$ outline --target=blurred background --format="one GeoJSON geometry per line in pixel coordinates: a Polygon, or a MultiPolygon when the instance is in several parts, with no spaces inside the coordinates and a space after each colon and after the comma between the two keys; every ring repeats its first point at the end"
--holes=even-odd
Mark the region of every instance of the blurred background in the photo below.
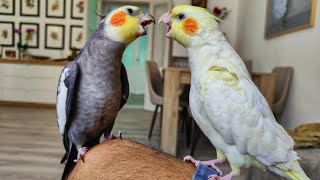
{"type": "MultiPolygon", "coordinates": [[[[59,179],[64,168],[59,162],[64,150],[57,126],[55,109],[57,84],[60,73],[64,66],[75,57],[94,31],[101,19],[97,14],[106,14],[118,7],[125,5],[136,5],[154,15],[156,19],[176,5],[187,4],[203,7],[221,19],[220,28],[231,45],[243,59],[254,82],[267,100],[277,120],[296,141],[295,147],[302,158],[302,166],[310,177],[320,177],[320,132],[320,110],[319,82],[320,53],[319,49],[320,31],[319,3],[314,0],[266,0],[262,1],[248,0],[89,0],[0,0],[0,155],[0,179],[59,179]]],[[[174,155],[180,158],[191,153],[198,159],[212,159],[216,157],[215,149],[194,122],[188,103],[191,74],[188,65],[188,55],[186,49],[165,37],[166,27],[156,25],[148,26],[148,35],[137,39],[126,49],[122,61],[127,68],[130,87],[130,94],[128,102],[120,112],[115,124],[114,132],[122,131],[124,138],[136,141],[174,155]],[[168,77],[175,80],[169,82],[168,77]],[[170,74],[166,79],[166,73],[170,74]],[[172,93],[176,90],[180,93],[172,93]]],[[[275,175],[255,169],[249,169],[233,179],[276,179],[275,175]]],[[[227,173],[229,169],[227,162],[221,168],[227,173]]]]}

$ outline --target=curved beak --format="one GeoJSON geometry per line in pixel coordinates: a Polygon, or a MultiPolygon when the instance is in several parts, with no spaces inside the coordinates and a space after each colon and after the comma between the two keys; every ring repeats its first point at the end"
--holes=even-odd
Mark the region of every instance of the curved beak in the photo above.
{"type": "Polygon", "coordinates": [[[147,13],[143,13],[140,19],[140,26],[138,34],[139,36],[143,36],[147,34],[147,32],[145,28],[147,26],[152,23],[156,24],[155,23],[155,18],[151,15],[147,13]]]}
{"type": "Polygon", "coordinates": [[[171,12],[172,11],[168,11],[168,12],[162,15],[159,20],[158,23],[159,24],[163,23],[167,24],[171,22],[170,16],[171,12]]]}
{"type": "Polygon", "coordinates": [[[160,18],[158,22],[158,24],[165,23],[167,26],[167,32],[166,37],[171,38],[171,28],[172,24],[170,15],[171,13],[171,11],[166,12],[168,13],[163,14],[160,18]]]}

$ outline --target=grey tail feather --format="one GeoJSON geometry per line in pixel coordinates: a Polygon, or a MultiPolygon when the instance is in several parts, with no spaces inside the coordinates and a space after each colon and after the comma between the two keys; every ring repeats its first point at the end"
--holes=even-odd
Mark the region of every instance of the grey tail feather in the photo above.
{"type": "Polygon", "coordinates": [[[67,160],[68,156],[68,152],[70,148],[69,146],[70,146],[68,138],[65,138],[65,135],[63,138],[63,144],[65,149],[65,153],[60,162],[60,164],[62,164],[66,161],[64,160],[67,160]]]}
{"type": "Polygon", "coordinates": [[[62,158],[60,162],[60,164],[62,164],[67,160],[68,156],[68,152],[66,152],[62,158]]]}
{"type": "Polygon", "coordinates": [[[77,158],[77,151],[76,146],[72,144],[68,154],[67,161],[65,166],[64,171],[62,175],[61,180],[65,180],[71,171],[72,171],[76,164],[73,160],[77,158]]]}

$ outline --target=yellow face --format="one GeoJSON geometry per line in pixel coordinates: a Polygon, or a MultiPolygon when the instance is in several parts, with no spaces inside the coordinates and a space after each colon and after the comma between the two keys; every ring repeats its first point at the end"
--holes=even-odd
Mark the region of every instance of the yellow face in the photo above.
{"type": "Polygon", "coordinates": [[[117,9],[111,12],[105,20],[106,26],[107,36],[113,40],[117,41],[122,42],[128,45],[140,36],[146,35],[147,33],[144,27],[155,21],[153,17],[151,15],[144,12],[139,8],[134,6],[125,6],[117,9]]]}
{"type": "Polygon", "coordinates": [[[196,40],[198,36],[208,31],[214,30],[217,26],[216,18],[205,9],[199,7],[186,5],[180,5],[182,6],[177,6],[167,13],[163,15],[160,19],[160,21],[166,23],[168,28],[167,31],[167,37],[173,38],[179,43],[186,47],[190,46],[190,44],[196,40]]]}

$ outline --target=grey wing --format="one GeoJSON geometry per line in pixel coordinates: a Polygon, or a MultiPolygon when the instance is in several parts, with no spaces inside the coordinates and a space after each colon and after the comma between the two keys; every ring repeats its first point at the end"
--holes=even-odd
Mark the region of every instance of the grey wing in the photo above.
{"type": "Polygon", "coordinates": [[[61,136],[65,134],[66,128],[70,122],[69,116],[72,108],[72,103],[75,92],[76,84],[77,79],[79,70],[76,61],[71,61],[73,62],[68,63],[62,71],[58,84],[57,97],[57,106],[56,104],[57,112],[57,118],[60,132],[61,136]]]}
{"type": "Polygon", "coordinates": [[[122,62],[121,67],[121,77],[122,93],[122,97],[120,107],[120,109],[125,105],[129,97],[129,85],[127,73],[125,66],[124,66],[122,62]]]}

